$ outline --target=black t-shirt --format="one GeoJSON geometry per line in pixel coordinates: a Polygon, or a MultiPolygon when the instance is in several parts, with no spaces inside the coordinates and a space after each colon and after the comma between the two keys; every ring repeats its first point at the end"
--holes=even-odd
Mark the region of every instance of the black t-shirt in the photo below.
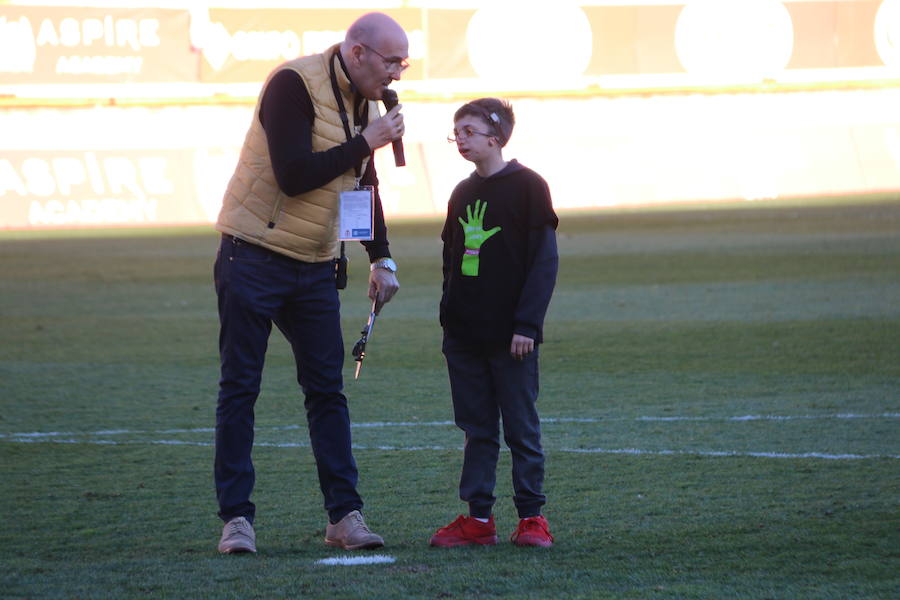
{"type": "Polygon", "coordinates": [[[541,343],[543,322],[555,282],[558,261],[554,231],[558,223],[546,182],[535,172],[512,160],[503,170],[487,178],[474,174],[456,186],[449,200],[447,217],[443,230],[443,294],[440,307],[440,322],[447,332],[460,340],[483,347],[502,347],[510,343],[513,333],[521,333],[541,343]]]}

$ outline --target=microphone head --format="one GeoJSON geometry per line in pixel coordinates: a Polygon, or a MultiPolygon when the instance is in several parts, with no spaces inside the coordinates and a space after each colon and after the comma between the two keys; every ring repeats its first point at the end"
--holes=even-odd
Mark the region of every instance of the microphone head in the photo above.
{"type": "Polygon", "coordinates": [[[392,89],[388,88],[384,88],[382,94],[382,100],[387,110],[390,110],[398,104],[398,95],[396,91],[392,89]]]}

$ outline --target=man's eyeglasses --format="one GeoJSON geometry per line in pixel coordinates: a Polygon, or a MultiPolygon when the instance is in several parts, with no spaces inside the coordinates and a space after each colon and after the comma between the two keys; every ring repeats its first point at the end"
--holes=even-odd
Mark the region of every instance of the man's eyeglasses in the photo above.
{"type": "Polygon", "coordinates": [[[390,58],[386,57],[373,48],[365,44],[359,43],[365,48],[371,51],[381,58],[384,64],[386,70],[390,72],[393,71],[400,73],[404,71],[410,66],[407,59],[395,58],[390,58]]]}
{"type": "Polygon", "coordinates": [[[469,126],[465,126],[460,130],[454,129],[451,135],[446,138],[449,143],[455,143],[459,140],[470,138],[475,135],[479,135],[487,137],[495,137],[495,135],[491,133],[487,133],[475,130],[469,126]]]}

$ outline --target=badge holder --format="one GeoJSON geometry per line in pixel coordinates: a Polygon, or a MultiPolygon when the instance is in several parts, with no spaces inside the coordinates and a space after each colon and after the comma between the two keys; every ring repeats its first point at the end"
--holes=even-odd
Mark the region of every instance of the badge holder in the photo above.
{"type": "Polygon", "coordinates": [[[367,185],[363,186],[357,185],[354,190],[340,192],[339,201],[339,234],[338,239],[342,241],[369,241],[374,239],[374,186],[367,185]]]}

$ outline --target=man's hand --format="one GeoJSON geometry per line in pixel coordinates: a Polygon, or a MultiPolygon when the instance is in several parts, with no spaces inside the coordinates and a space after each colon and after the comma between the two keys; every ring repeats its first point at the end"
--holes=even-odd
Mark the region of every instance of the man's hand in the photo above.
{"type": "Polygon", "coordinates": [[[366,128],[362,131],[361,135],[365,138],[371,151],[382,147],[395,140],[403,136],[405,129],[403,115],[399,112],[402,106],[398,104],[383,116],[374,120],[370,121],[366,128]]]}
{"type": "Polygon", "coordinates": [[[379,314],[382,306],[389,301],[399,289],[399,283],[397,279],[396,274],[385,268],[375,268],[370,272],[369,283],[368,297],[375,302],[375,315],[379,314]]]}
{"type": "Polygon", "coordinates": [[[514,334],[511,342],[510,353],[513,358],[517,360],[522,360],[534,350],[534,339],[518,334],[514,334]]]}

